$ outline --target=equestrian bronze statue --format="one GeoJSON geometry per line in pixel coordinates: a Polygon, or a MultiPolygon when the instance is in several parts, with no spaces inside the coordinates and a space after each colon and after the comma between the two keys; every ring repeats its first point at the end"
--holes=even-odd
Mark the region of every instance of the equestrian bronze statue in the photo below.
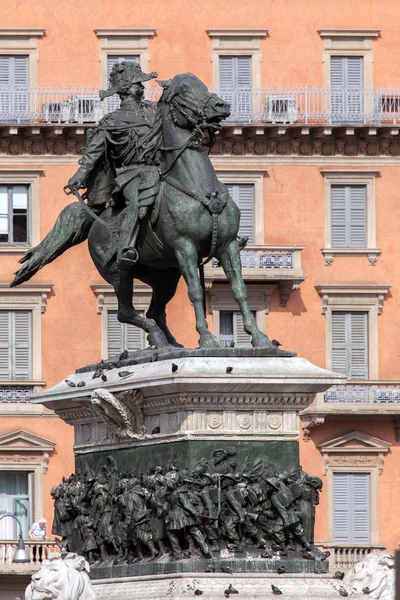
{"type": "Polygon", "coordinates": [[[66,206],[58,217],[53,228],[39,245],[27,252],[20,261],[25,264],[16,272],[12,287],[30,279],[38,270],[58,257],[67,249],[88,239],[89,251],[96,268],[104,279],[114,287],[118,300],[118,320],[146,330],[150,346],[161,347],[178,344],[166,324],[166,305],[173,297],[182,274],[187,284],[189,297],[194,307],[200,348],[219,348],[218,340],[208,329],[204,306],[204,292],[198,274],[200,265],[213,258],[217,258],[223,268],[243,317],[244,330],[250,335],[253,347],[277,350],[268,337],[258,329],[247,301],[247,294],[241,271],[240,249],[246,241],[238,239],[240,212],[225,186],[219,181],[208,155],[206,140],[211,145],[222,120],[230,115],[230,106],[205,86],[195,75],[188,73],[180,74],[168,81],[158,81],[164,90],[157,105],[143,101],[143,82],[155,77],[157,73],[145,74],[136,63],[126,62],[115,64],[110,76],[110,89],[102,97],[116,93],[122,98],[120,108],[103,118],[90,136],[78,170],[66,187],[80,200],[66,206]],[[145,316],[135,310],[132,301],[134,278],[148,284],[153,290],[151,303],[145,316]],[[87,189],[82,199],[78,189],[87,189]]]}

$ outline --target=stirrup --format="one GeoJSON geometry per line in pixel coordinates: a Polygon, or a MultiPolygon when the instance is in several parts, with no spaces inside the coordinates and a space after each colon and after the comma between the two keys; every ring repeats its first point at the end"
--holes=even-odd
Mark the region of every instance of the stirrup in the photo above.
{"type": "Polygon", "coordinates": [[[129,268],[133,268],[136,264],[139,259],[138,251],[134,248],[128,247],[124,247],[118,254],[118,261],[117,259],[119,269],[129,268]]]}

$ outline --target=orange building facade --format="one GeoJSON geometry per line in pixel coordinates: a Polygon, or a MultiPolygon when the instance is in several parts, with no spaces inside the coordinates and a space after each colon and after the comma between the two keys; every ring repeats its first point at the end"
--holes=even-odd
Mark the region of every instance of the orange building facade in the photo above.
{"type": "MultiPolygon", "coordinates": [[[[98,89],[107,87],[107,73],[117,59],[139,60],[144,71],[157,71],[162,80],[184,71],[191,71],[232,104],[232,116],[226,121],[211,152],[214,165],[242,210],[241,233],[251,239],[241,258],[251,306],[261,329],[318,366],[345,372],[349,383],[316,398],[299,422],[302,468],[322,478],[324,486],[316,522],[316,542],[332,549],[332,566],[345,568],[374,548],[396,549],[399,542],[400,440],[400,385],[399,348],[400,272],[398,182],[400,178],[400,89],[398,4],[391,0],[384,5],[375,0],[334,3],[280,0],[270,5],[257,2],[141,2],[65,2],[50,9],[45,2],[3,2],[0,45],[0,515],[11,511],[21,517],[25,535],[29,523],[44,515],[51,524],[53,505],[48,491],[73,469],[73,430],[48,410],[27,402],[30,393],[54,384],[79,367],[144,343],[144,339],[120,326],[115,319],[116,299],[110,286],[102,282],[88,255],[86,243],[72,249],[37,274],[30,282],[12,290],[7,286],[23,253],[46,236],[61,209],[69,202],[62,189],[76,169],[87,130],[116,105],[98,100],[98,89]]],[[[224,344],[248,344],[221,269],[215,264],[206,268],[208,324],[224,344]]],[[[189,347],[198,345],[193,313],[183,281],[168,308],[169,326],[179,342],[189,347]]],[[[0,521],[0,576],[10,572],[7,549],[18,532],[11,520],[0,521]]],[[[135,307],[145,310],[151,293],[140,283],[134,292],[135,307]]],[[[156,86],[147,89],[148,99],[158,98],[156,86]]]]}

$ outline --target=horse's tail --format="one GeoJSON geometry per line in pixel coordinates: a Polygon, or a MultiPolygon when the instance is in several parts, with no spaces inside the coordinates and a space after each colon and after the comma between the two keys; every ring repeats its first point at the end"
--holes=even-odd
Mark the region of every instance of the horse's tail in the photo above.
{"type": "Polygon", "coordinates": [[[38,271],[64,253],[67,249],[84,241],[87,237],[94,220],[83,208],[79,202],[75,202],[66,206],[59,215],[53,227],[44,239],[38,245],[27,252],[18,262],[25,263],[15,274],[14,280],[10,283],[10,287],[14,287],[30,279],[38,271]]]}

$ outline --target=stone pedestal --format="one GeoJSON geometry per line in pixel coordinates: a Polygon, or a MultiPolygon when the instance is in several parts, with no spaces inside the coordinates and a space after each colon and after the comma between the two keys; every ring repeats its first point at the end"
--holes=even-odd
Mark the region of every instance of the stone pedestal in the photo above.
{"type": "MultiPolygon", "coordinates": [[[[152,354],[153,362],[132,364],[133,360],[85,369],[67,377],[64,381],[36,396],[35,402],[42,402],[75,428],[75,444],[76,466],[82,473],[86,468],[98,474],[111,465],[120,472],[150,473],[156,465],[174,465],[180,470],[190,474],[203,459],[209,465],[218,460],[226,460],[226,472],[246,473],[259,460],[272,472],[279,473],[299,467],[299,412],[311,403],[316,394],[343,382],[345,377],[318,367],[304,359],[262,356],[262,351],[247,350],[241,357],[234,351],[212,356],[190,355],[172,359],[157,360],[158,356],[152,354]]],[[[94,564],[91,574],[99,599],[141,600],[145,597],[154,599],[171,597],[177,599],[192,596],[197,585],[204,598],[222,598],[230,582],[246,598],[272,598],[271,584],[284,588],[285,597],[329,599],[338,596],[336,583],[317,575],[327,571],[327,561],[305,560],[300,552],[294,552],[285,557],[261,558],[261,551],[254,546],[251,552],[238,555],[223,547],[212,555],[215,573],[204,574],[211,560],[196,556],[177,561],[167,554],[152,561],[147,559],[128,564],[115,564],[112,560],[94,564]],[[281,579],[274,573],[283,563],[287,574],[281,579]],[[234,576],[228,578],[222,571],[224,566],[230,566],[234,576]]]]}

